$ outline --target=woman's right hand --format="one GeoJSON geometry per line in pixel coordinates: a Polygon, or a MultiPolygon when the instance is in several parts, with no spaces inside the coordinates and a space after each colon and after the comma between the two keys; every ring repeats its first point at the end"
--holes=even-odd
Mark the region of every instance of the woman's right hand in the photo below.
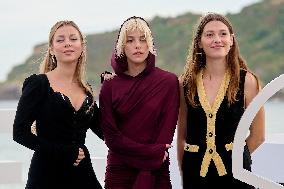
{"type": "Polygon", "coordinates": [[[82,148],[79,148],[79,151],[78,156],[75,163],[73,163],[73,166],[78,166],[81,161],[85,158],[84,152],[82,148]]]}
{"type": "Polygon", "coordinates": [[[105,80],[109,80],[113,79],[116,75],[115,73],[106,73],[102,75],[104,79],[105,80]]]}
{"type": "Polygon", "coordinates": [[[169,154],[167,151],[168,149],[172,147],[172,145],[168,144],[166,144],[166,150],[164,155],[163,162],[168,158],[169,154]]]}
{"type": "Polygon", "coordinates": [[[164,158],[163,159],[163,163],[168,157],[168,153],[169,152],[165,151],[164,158]]]}
{"type": "Polygon", "coordinates": [[[101,83],[103,83],[103,81],[108,80],[106,81],[113,79],[116,75],[117,74],[110,72],[106,71],[102,73],[101,73],[100,77],[101,79],[101,83]]]}

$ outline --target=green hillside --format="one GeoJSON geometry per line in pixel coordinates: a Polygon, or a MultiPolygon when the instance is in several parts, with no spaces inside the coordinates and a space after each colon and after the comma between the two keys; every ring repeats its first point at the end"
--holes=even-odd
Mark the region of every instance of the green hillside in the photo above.
{"type": "MultiPolygon", "coordinates": [[[[239,14],[227,14],[233,25],[236,31],[236,36],[239,43],[242,55],[247,61],[251,69],[257,73],[264,84],[270,81],[284,72],[284,52],[284,0],[266,0],[244,8],[239,14]]],[[[200,15],[189,13],[171,18],[155,17],[149,21],[153,32],[156,47],[158,51],[157,65],[166,70],[172,71],[178,75],[182,73],[185,62],[188,47],[191,42],[192,30],[195,23],[200,15]]],[[[111,70],[110,63],[110,56],[116,39],[117,31],[89,35],[87,36],[88,56],[87,75],[90,82],[99,90],[99,74],[105,70],[111,70]]],[[[8,76],[7,81],[2,85],[12,84],[20,86],[24,78],[33,73],[37,72],[42,55],[46,49],[45,44],[36,45],[34,52],[24,63],[14,67],[8,76]]]]}

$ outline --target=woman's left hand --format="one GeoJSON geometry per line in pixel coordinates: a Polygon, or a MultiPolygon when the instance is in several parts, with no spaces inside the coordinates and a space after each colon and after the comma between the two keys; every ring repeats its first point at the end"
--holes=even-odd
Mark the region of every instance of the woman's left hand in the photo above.
{"type": "Polygon", "coordinates": [[[85,158],[84,152],[82,148],[79,148],[79,153],[77,159],[75,163],[73,163],[73,166],[78,166],[81,161],[85,158]]]}

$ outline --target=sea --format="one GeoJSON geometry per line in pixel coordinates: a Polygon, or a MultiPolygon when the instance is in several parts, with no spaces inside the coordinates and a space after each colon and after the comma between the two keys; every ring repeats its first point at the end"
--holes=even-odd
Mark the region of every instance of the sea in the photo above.
{"type": "MultiPolygon", "coordinates": [[[[15,183],[8,183],[2,184],[0,178],[0,189],[23,189],[25,185],[30,162],[33,152],[30,150],[18,144],[12,140],[12,133],[0,133],[0,168],[1,166],[1,162],[11,161],[18,162],[22,162],[21,173],[22,181],[15,183]]],[[[265,110],[266,135],[284,134],[284,125],[283,127],[284,119],[284,101],[275,100],[266,102],[264,106],[265,110]]],[[[96,157],[98,159],[105,159],[107,155],[108,150],[104,142],[99,139],[92,133],[88,131],[86,141],[86,145],[88,148],[92,157],[96,157]]],[[[173,189],[177,189],[181,188],[180,180],[176,158],[176,144],[174,139],[173,146],[174,147],[169,150],[171,162],[170,167],[171,178],[173,189]]],[[[8,101],[0,101],[0,109],[16,109],[18,101],[14,100],[8,101]]],[[[104,168],[101,166],[99,170],[94,167],[95,172],[100,175],[104,175],[104,168]]],[[[103,186],[103,177],[98,177],[103,186]]],[[[1,120],[6,118],[0,115],[0,120],[1,120]]],[[[1,173],[1,167],[0,170],[0,176],[6,173],[1,173]]],[[[0,121],[0,128],[3,126],[0,121]]],[[[12,122],[10,126],[12,128],[12,122]]]]}

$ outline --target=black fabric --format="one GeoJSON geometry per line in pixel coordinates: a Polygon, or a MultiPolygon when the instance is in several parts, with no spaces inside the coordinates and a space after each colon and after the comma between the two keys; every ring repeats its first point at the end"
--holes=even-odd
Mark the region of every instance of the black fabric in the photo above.
{"type": "Polygon", "coordinates": [[[88,96],[79,110],[76,112],[71,103],[65,100],[58,93],[53,91],[45,74],[34,75],[29,77],[23,82],[22,95],[19,101],[13,127],[13,139],[20,144],[34,151],[30,166],[26,188],[34,189],[57,188],[101,188],[92,167],[89,153],[85,145],[86,132],[90,127],[100,138],[104,138],[99,126],[99,110],[96,104],[93,108],[89,109],[93,101],[91,95],[88,96]],[[80,162],[79,166],[72,166],[78,155],[79,148],[83,149],[86,157],[80,162]],[[31,124],[36,121],[37,136],[31,133],[31,124]]]}
{"type": "Polygon", "coordinates": [[[104,80],[104,75],[107,74],[112,74],[112,73],[108,71],[103,71],[105,72],[101,73],[100,77],[101,81],[102,84],[104,80]]]}
{"type": "MultiPolygon", "coordinates": [[[[206,177],[200,177],[200,170],[204,155],[207,147],[206,143],[207,121],[206,115],[201,105],[194,107],[191,106],[187,98],[187,87],[184,88],[186,101],[188,109],[187,120],[187,132],[186,143],[199,146],[199,152],[191,152],[185,151],[182,164],[183,176],[183,186],[185,189],[192,188],[200,189],[219,188],[235,188],[250,189],[255,187],[253,187],[233,178],[232,171],[232,151],[226,151],[225,145],[233,142],[235,133],[240,119],[244,112],[244,87],[246,71],[241,69],[240,76],[239,90],[237,96],[237,101],[235,102],[229,107],[227,98],[225,97],[218,110],[215,125],[215,137],[216,151],[221,157],[227,171],[227,175],[223,176],[219,176],[217,170],[213,161],[211,161],[206,177]]],[[[246,145],[243,153],[244,159],[243,165],[246,170],[251,170],[251,157],[246,145]]],[[[196,96],[196,102],[200,103],[197,94],[196,96]]]]}

